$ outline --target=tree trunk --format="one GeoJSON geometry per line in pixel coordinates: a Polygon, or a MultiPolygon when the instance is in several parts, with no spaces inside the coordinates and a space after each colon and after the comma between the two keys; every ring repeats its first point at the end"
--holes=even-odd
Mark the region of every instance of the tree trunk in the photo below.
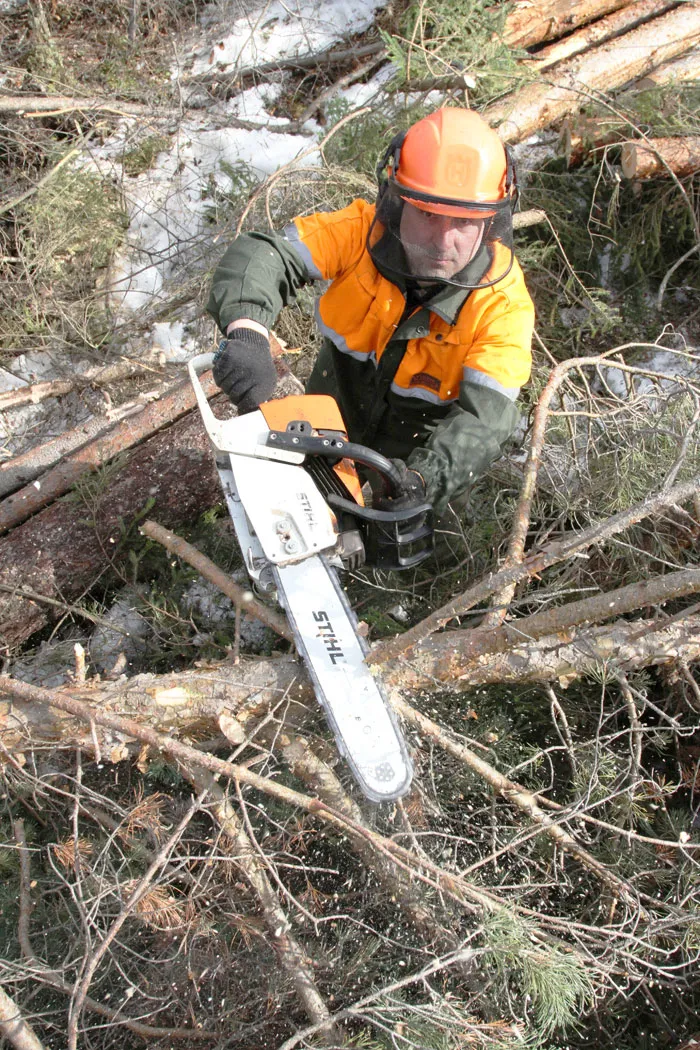
{"type": "Polygon", "coordinates": [[[528,68],[541,71],[591,48],[596,45],[612,39],[675,6],[678,0],[638,0],[600,19],[540,50],[525,60],[528,68]]]}
{"type": "Polygon", "coordinates": [[[669,176],[671,172],[681,178],[700,170],[700,136],[679,136],[681,137],[652,139],[645,141],[629,141],[622,146],[621,165],[624,176],[629,179],[641,180],[656,176],[669,176]]]}
{"type": "MultiPolygon", "coordinates": [[[[631,671],[650,666],[692,662],[700,657],[700,617],[659,627],[658,621],[620,621],[611,625],[549,636],[506,652],[489,654],[474,660],[469,646],[471,631],[449,631],[425,641],[413,660],[396,660],[382,667],[382,680],[401,715],[410,718],[410,710],[398,692],[422,691],[430,695],[438,688],[463,693],[480,686],[498,683],[558,682],[564,686],[582,675],[598,673],[603,665],[612,673],[615,666],[631,671]]],[[[273,659],[243,658],[238,665],[222,663],[211,669],[199,669],[160,676],[145,674],[112,682],[89,680],[84,686],[70,685],[70,695],[159,731],[179,736],[196,729],[197,734],[220,734],[219,719],[245,710],[245,720],[264,715],[284,695],[292,696],[297,729],[304,726],[303,706],[315,712],[316,704],[311,684],[295,656],[283,656],[273,659]]],[[[88,726],[72,716],[41,702],[17,703],[4,698],[0,702],[0,740],[9,751],[19,751],[33,743],[79,744],[93,754],[97,739],[104,757],[118,762],[136,749],[132,741],[117,732],[88,726]]]]}
{"type": "Polygon", "coordinates": [[[523,48],[533,46],[548,40],[554,40],[576,28],[626,6],[630,5],[630,0],[548,0],[535,4],[525,0],[523,3],[516,3],[513,10],[508,14],[502,36],[505,43],[512,48],[523,48]]]}
{"type": "Polygon", "coordinates": [[[520,141],[536,131],[553,123],[591,101],[598,93],[613,90],[644,75],[690,48],[700,40],[700,0],[691,0],[666,14],[662,15],[608,43],[599,46],[558,66],[546,81],[531,84],[485,109],[483,115],[492,125],[497,126],[503,142],[520,141]]]}
{"type": "MultiPolygon", "coordinates": [[[[195,396],[190,381],[184,380],[136,416],[127,418],[67,457],[41,477],[0,502],[0,533],[12,529],[67,492],[84,474],[97,471],[106,463],[173,422],[195,407],[195,396]]],[[[202,380],[206,395],[211,396],[218,390],[209,372],[202,380]]]]}
{"type": "Polygon", "coordinates": [[[660,66],[630,86],[629,91],[640,91],[672,84],[680,84],[700,80],[700,47],[695,47],[685,54],[660,66]]]}

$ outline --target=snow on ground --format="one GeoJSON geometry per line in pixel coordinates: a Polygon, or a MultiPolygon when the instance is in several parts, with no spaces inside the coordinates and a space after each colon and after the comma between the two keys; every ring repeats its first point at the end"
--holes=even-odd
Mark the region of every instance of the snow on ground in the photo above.
{"type": "MultiPolygon", "coordinates": [[[[171,149],[160,154],[155,167],[139,176],[122,180],[129,216],[128,247],[113,264],[110,283],[111,307],[121,310],[139,310],[163,295],[166,284],[176,275],[179,268],[191,266],[208,246],[200,242],[215,187],[225,192],[231,183],[223,165],[238,166],[245,163],[252,175],[262,179],[293,160],[308,147],[309,141],[294,135],[229,128],[212,129],[202,120],[184,122],[173,135],[171,149]]],[[[126,124],[102,149],[92,154],[91,161],[105,176],[113,171],[128,144],[131,128],[126,124]]]]}
{"type": "MultiPolygon", "coordinates": [[[[227,246],[206,236],[207,216],[215,190],[228,191],[231,182],[223,166],[245,167],[260,181],[309,150],[321,129],[313,120],[306,125],[307,137],[275,131],[275,126],[287,123],[286,119],[268,113],[280,90],[280,85],[258,85],[196,117],[166,129],[171,145],[157,156],[153,168],[135,177],[124,175],[120,159],[134,146],[136,132],[144,133],[136,118],[126,118],[112,136],[80,161],[118,183],[123,190],[129,221],[125,247],[113,262],[109,282],[110,307],[128,315],[165,298],[180,276],[219,257],[227,246]],[[225,125],[228,117],[261,123],[261,130],[248,130],[225,125]]],[[[314,53],[370,26],[383,0],[299,0],[295,7],[275,1],[246,11],[241,2],[239,16],[231,21],[230,8],[212,5],[203,21],[210,37],[214,26],[221,27],[216,46],[216,65],[253,64],[281,57],[314,53]]],[[[0,458],[16,454],[28,444],[36,444],[39,432],[46,437],[76,424],[83,416],[76,417],[64,400],[65,417],[55,402],[32,405],[0,417],[0,458]]],[[[17,356],[0,374],[0,390],[56,377],[63,371],[82,372],[91,362],[69,360],[63,350],[60,356],[45,352],[17,356]]],[[[145,345],[162,349],[167,361],[183,362],[199,350],[182,321],[156,323],[145,345]]],[[[348,89],[349,104],[361,106],[378,91],[391,70],[385,70],[370,84],[348,89]]],[[[194,71],[212,71],[200,44],[179,63],[179,69],[194,67],[194,71]]],[[[307,167],[318,162],[313,153],[299,161],[307,167]]]]}
{"type": "MultiPolygon", "coordinates": [[[[242,2],[238,5],[240,13],[223,33],[191,57],[191,72],[195,75],[214,71],[256,65],[280,59],[315,53],[327,48],[348,36],[366,30],[373,22],[376,12],[384,6],[383,0],[284,0],[268,0],[268,2],[250,5],[242,2]]],[[[206,14],[210,16],[216,9],[210,8],[206,14]]]]}

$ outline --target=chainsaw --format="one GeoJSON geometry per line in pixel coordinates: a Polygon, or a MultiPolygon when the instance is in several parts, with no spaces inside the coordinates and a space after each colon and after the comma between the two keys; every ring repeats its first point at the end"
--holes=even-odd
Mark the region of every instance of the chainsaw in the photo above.
{"type": "Polygon", "coordinates": [[[412,776],[412,764],[395,716],[380,683],[363,660],[368,650],[337,574],[338,569],[354,570],[365,564],[385,569],[404,569],[416,566],[432,552],[432,512],[430,504],[402,500],[401,474],[390,460],[366,447],[348,441],[336,401],[328,395],[294,395],[263,403],[254,411],[222,421],[212,413],[198,375],[213,365],[212,353],[190,359],[188,367],[201,416],[211,442],[222,487],[247,571],[257,592],[276,598],[288,617],[298,649],[343,756],[363,793],[374,802],[394,801],[408,791],[412,776]],[[356,464],[382,479],[386,494],[382,509],[366,507],[356,464]]]}

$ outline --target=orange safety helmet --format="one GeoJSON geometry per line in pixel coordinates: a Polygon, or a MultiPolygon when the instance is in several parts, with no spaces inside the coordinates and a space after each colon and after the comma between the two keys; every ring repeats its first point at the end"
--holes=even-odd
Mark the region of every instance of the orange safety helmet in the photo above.
{"type": "Polygon", "coordinates": [[[387,177],[404,190],[403,197],[423,210],[461,217],[467,211],[475,210],[483,214],[483,205],[492,205],[495,209],[506,200],[512,208],[517,192],[512,163],[500,138],[475,111],[444,107],[419,121],[390,146],[386,160],[388,167],[387,177]]]}
{"type": "Polygon", "coordinates": [[[388,249],[391,259],[390,268],[403,277],[426,281],[434,280],[469,288],[492,285],[505,276],[512,266],[512,214],[517,204],[518,192],[515,171],[509,152],[493,129],[475,111],[459,108],[442,108],[418,121],[406,132],[395,136],[377,166],[379,188],[376,218],[368,240],[368,248],[379,269],[387,269],[385,256],[388,249]],[[419,272],[404,258],[400,263],[401,217],[406,203],[424,212],[482,224],[483,233],[477,245],[473,262],[455,274],[437,276],[438,270],[419,272]]]}

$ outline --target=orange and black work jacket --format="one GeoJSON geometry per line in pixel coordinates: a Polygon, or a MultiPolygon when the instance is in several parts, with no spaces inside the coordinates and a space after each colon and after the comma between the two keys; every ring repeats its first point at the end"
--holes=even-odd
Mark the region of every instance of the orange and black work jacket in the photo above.
{"type": "Polygon", "coordinates": [[[452,497],[466,491],[499,455],[520,418],[513,401],[531,373],[530,345],[535,313],[518,263],[495,285],[470,291],[444,284],[424,303],[411,302],[410,288],[374,250],[376,266],[366,247],[375,207],[358,199],[344,209],[296,219],[282,234],[249,234],[239,237],[229,248],[215,273],[208,308],[223,332],[232,321],[246,317],[272,328],[279,312],[303,285],[314,280],[331,282],[318,302],[316,316],[324,341],[306,389],[311,393],[329,393],[337,399],[351,441],[362,443],[391,458],[402,458],[425,478],[428,497],[439,514],[452,497]]]}

